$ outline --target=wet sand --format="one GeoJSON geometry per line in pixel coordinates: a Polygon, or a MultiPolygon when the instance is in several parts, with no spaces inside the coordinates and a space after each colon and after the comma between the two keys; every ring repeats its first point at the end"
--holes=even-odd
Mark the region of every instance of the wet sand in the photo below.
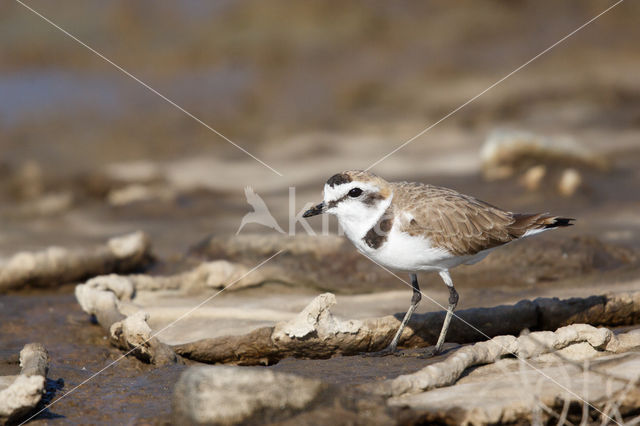
{"type": "MultiPolygon", "coordinates": [[[[365,168],[602,10],[600,2],[520,2],[508,5],[467,3],[454,9],[444,3],[425,5],[295,5],[277,1],[268,12],[254,0],[219,6],[198,6],[191,1],[177,11],[166,3],[152,10],[124,4],[110,6],[73,2],[62,11],[39,1],[34,6],[187,108],[284,174],[281,178],[124,77],[14,3],[0,6],[7,24],[7,37],[0,40],[0,221],[0,261],[22,250],[41,250],[51,246],[82,247],[140,229],[150,235],[156,260],[148,273],[169,274],[187,270],[212,255],[202,248],[209,237],[233,237],[249,208],[243,188],[251,184],[285,232],[307,233],[299,223],[289,230],[290,187],[295,187],[294,212],[320,200],[322,185],[329,176],[344,169],[365,168]],[[117,205],[113,197],[142,186],[143,197],[117,205]]],[[[546,211],[577,218],[576,225],[506,249],[522,252],[522,263],[504,266],[499,250],[478,266],[456,270],[453,275],[461,296],[460,308],[512,303],[524,298],[581,296],[640,288],[638,254],[640,247],[640,101],[637,4],[627,2],[372,169],[390,180],[413,180],[451,187],[513,211],[546,211]],[[552,139],[568,136],[585,150],[611,162],[610,170],[578,169],[584,182],[573,196],[561,196],[552,178],[534,192],[523,187],[521,170],[507,180],[483,180],[479,152],[489,133],[500,128],[522,129],[552,139]],[[569,272],[548,259],[563,250],[574,254],[569,272]]],[[[18,372],[16,355],[26,342],[43,342],[51,357],[47,399],[58,398],[123,355],[109,343],[106,332],[83,312],[73,296],[75,282],[46,288],[25,287],[0,296],[0,374],[18,372]]],[[[32,424],[169,423],[171,391],[185,364],[156,367],[127,356],[37,417],[32,424]]],[[[286,303],[289,312],[296,312],[317,294],[329,290],[337,292],[336,312],[343,317],[401,316],[409,303],[410,290],[394,278],[361,266],[368,280],[347,279],[342,270],[314,271],[328,286],[295,285],[304,272],[291,257],[283,264],[298,280],[222,294],[210,308],[286,303]]],[[[269,368],[314,377],[342,387],[371,382],[420,369],[429,362],[415,357],[421,350],[409,350],[406,357],[381,358],[341,357],[325,360],[284,360],[269,368]]],[[[422,289],[443,304],[447,292],[436,275],[421,275],[422,289]]],[[[256,264],[264,258],[252,252],[226,256],[256,264]]],[[[242,233],[268,235],[274,231],[250,223],[242,233]]],[[[418,311],[432,311],[438,308],[425,300],[418,311]]],[[[549,167],[550,175],[562,172],[563,164],[549,167]]],[[[257,323],[245,323],[236,330],[247,330],[257,323]]],[[[320,221],[311,222],[312,229],[320,233],[320,221]]],[[[329,229],[337,232],[336,220],[331,219],[329,229]]]]}
{"type": "MultiPolygon", "coordinates": [[[[164,203],[155,201],[135,203],[125,208],[112,208],[92,198],[59,215],[31,218],[9,217],[0,246],[5,255],[24,249],[40,248],[53,244],[79,247],[123,231],[141,228],[150,233],[158,260],[151,273],[170,273],[185,270],[203,259],[201,255],[186,254],[209,234],[227,235],[246,210],[241,194],[231,196],[220,206],[213,192],[198,191],[185,194],[179,202],[164,203]]],[[[121,356],[122,352],[110,346],[104,330],[83,313],[74,298],[72,284],[57,288],[16,291],[2,297],[0,313],[2,353],[17,353],[23,344],[34,341],[42,342],[52,356],[49,378],[63,381],[49,384],[57,398],[121,356]]],[[[568,200],[553,193],[525,193],[517,183],[497,182],[488,186],[472,176],[430,176],[427,181],[459,188],[500,205],[515,206],[514,210],[530,210],[542,205],[548,210],[577,217],[577,226],[539,237],[531,246],[544,250],[545,244],[563,244],[575,237],[593,236],[605,243],[637,251],[640,232],[636,214],[640,196],[636,190],[636,169],[620,166],[612,174],[592,179],[590,191],[568,200]]],[[[51,424],[61,421],[101,423],[165,423],[170,415],[170,398],[172,386],[185,366],[156,367],[147,365],[134,358],[125,358],[40,415],[35,423],[51,424]]],[[[528,284],[510,285],[509,278],[492,275],[492,265],[500,266],[489,257],[486,264],[460,269],[454,274],[461,297],[460,307],[490,306],[543,296],[567,297],[638,288],[639,265],[634,261],[626,265],[602,265],[579,277],[564,274],[561,279],[540,279],[528,284]]],[[[428,362],[417,358],[419,351],[408,351],[409,356],[385,359],[367,359],[359,357],[342,357],[326,360],[305,360],[287,359],[269,368],[322,379],[329,383],[346,386],[376,381],[419,370],[428,362]]],[[[393,296],[381,304],[354,309],[338,295],[337,313],[349,317],[362,317],[392,314],[402,316],[411,294],[404,284],[389,276],[378,275],[373,286],[353,284],[346,293],[357,294],[392,290],[393,296]]],[[[293,312],[323,290],[317,288],[268,287],[244,290],[221,296],[217,306],[241,306],[266,295],[282,294],[293,312]]],[[[446,290],[436,276],[426,274],[421,277],[424,291],[442,303],[446,302],[446,290]]],[[[316,184],[300,191],[303,200],[316,200],[319,192],[316,184]]],[[[630,150],[618,155],[615,160],[622,165],[640,156],[636,151],[630,150]]],[[[530,266],[535,270],[536,252],[526,250],[528,242],[522,242],[530,266]]],[[[437,306],[424,302],[418,311],[437,310],[437,306]]],[[[267,201],[275,206],[283,196],[279,195],[267,201]]],[[[275,216],[283,221],[284,213],[275,208],[275,216]]],[[[595,252],[584,259],[598,262],[595,252]]]]}
{"type": "Polygon", "coordinates": [[[40,414],[32,423],[37,424],[48,424],[55,421],[76,422],[98,424],[164,422],[170,414],[171,408],[169,403],[173,384],[185,366],[179,365],[158,369],[128,357],[120,360],[111,368],[106,368],[99,376],[99,380],[89,380],[83,386],[81,383],[122,356],[122,352],[111,346],[103,329],[97,325],[87,324],[88,319],[77,303],[72,293],[72,288],[55,292],[34,292],[28,295],[6,295],[2,297],[3,326],[0,332],[0,339],[3,343],[3,354],[13,354],[13,364],[17,370],[17,360],[15,356],[26,343],[37,341],[44,344],[51,356],[47,387],[48,393],[45,399],[51,401],[61,397],[79,385],[80,387],[40,414]],[[149,399],[149,395],[157,396],[149,399]]]}

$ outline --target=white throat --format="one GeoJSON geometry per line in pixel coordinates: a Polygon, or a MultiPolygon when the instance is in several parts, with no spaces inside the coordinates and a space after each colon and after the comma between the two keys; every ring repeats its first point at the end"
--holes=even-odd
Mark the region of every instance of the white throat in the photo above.
{"type": "Polygon", "coordinates": [[[393,194],[387,198],[369,206],[355,200],[349,202],[341,203],[329,213],[335,214],[341,227],[347,237],[356,247],[360,247],[363,243],[363,238],[370,229],[376,225],[392,202],[393,194]]]}

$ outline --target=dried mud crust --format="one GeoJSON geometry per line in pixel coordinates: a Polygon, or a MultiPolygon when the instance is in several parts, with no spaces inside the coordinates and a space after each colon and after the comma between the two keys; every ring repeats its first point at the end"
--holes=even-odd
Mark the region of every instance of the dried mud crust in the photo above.
{"type": "MultiPolygon", "coordinates": [[[[541,50],[594,15],[603,6],[594,0],[581,5],[531,2],[450,8],[445,3],[387,7],[351,6],[336,11],[333,7],[283,2],[269,5],[276,13],[264,13],[264,7],[254,0],[206,13],[177,14],[167,9],[144,15],[121,3],[96,23],[103,33],[121,33],[126,44],[133,32],[140,41],[124,48],[142,63],[156,63],[161,74],[169,70],[186,89],[185,100],[212,114],[244,147],[270,163],[272,157],[297,187],[299,199],[315,202],[328,175],[350,167],[355,159],[369,165],[388,152],[390,142],[403,140],[437,120],[503,75],[512,62],[525,52],[541,50]],[[167,55],[167,44],[139,32],[163,24],[164,19],[185,36],[175,52],[191,52],[193,46],[214,46],[192,55],[167,55]],[[202,71],[214,78],[212,86],[253,92],[245,110],[234,102],[246,103],[247,96],[201,96],[202,79],[192,77],[202,71]],[[232,51],[239,68],[231,68],[232,80],[249,72],[258,76],[227,86],[227,44],[238,27],[251,29],[232,51]],[[282,14],[279,9],[293,17],[294,42],[282,44],[282,14]],[[345,128],[353,134],[295,134],[312,128],[325,130],[345,128]],[[282,129],[264,142],[272,123],[282,129]],[[397,64],[397,74],[375,64],[397,64]],[[222,73],[208,71],[214,63],[222,64],[222,73]],[[428,15],[434,25],[415,25],[428,15]],[[549,31],[540,38],[540,23],[549,31]],[[406,55],[423,49],[425,55],[406,55]],[[326,26],[336,29],[327,37],[326,26]]],[[[629,70],[638,69],[637,5],[625,2],[550,56],[494,90],[382,164],[386,176],[451,186],[506,208],[521,211],[547,210],[579,218],[573,233],[594,232],[605,246],[560,242],[573,234],[527,241],[495,253],[476,267],[458,269],[453,278],[459,287],[503,287],[506,293],[549,283],[561,290],[589,281],[588,291],[608,286],[630,271],[637,280],[637,262],[610,250],[611,241],[638,245],[640,230],[637,220],[638,108],[640,104],[638,81],[629,70]],[[614,161],[611,174],[584,175],[584,186],[572,198],[559,198],[551,186],[526,194],[516,181],[489,184],[478,178],[477,143],[496,126],[511,125],[546,134],[569,132],[579,143],[599,148],[614,161]],[[510,250],[521,251],[519,259],[512,259],[510,250]]],[[[119,233],[141,228],[151,233],[157,252],[173,256],[205,233],[234,233],[247,209],[240,185],[261,183],[274,195],[284,187],[281,179],[223,142],[213,144],[209,133],[202,134],[169,108],[142,108],[116,74],[112,80],[92,73],[93,57],[61,37],[37,45],[21,31],[31,31],[33,15],[9,6],[3,63],[9,73],[38,68],[61,54],[72,67],[61,72],[72,88],[121,87],[128,94],[115,104],[118,114],[92,114],[85,102],[54,115],[28,115],[14,125],[7,120],[0,143],[0,216],[7,222],[0,236],[2,254],[14,254],[16,246],[33,251],[52,245],[95,242],[119,233]],[[168,163],[167,169],[190,189],[176,190],[163,175],[116,181],[98,175],[103,166],[141,158],[168,163]],[[28,161],[38,161],[43,171],[39,181],[29,166],[28,161]],[[66,134],[55,141],[55,155],[51,155],[52,136],[66,134]],[[214,182],[215,190],[196,188],[214,182]]],[[[65,392],[123,354],[110,346],[103,328],[90,324],[66,286],[41,292],[31,289],[0,298],[0,334],[3,347],[20,348],[28,341],[42,341],[52,354],[52,378],[65,377],[65,392]]],[[[32,423],[163,423],[169,420],[168,398],[183,366],[152,367],[127,357],[53,407],[47,415],[32,423]]],[[[307,270],[290,255],[282,265],[291,275],[276,274],[316,289],[350,293],[405,287],[351,256],[357,253],[350,249],[323,261],[307,255],[322,271],[307,270]]],[[[273,367],[339,382],[376,380],[422,367],[413,359],[363,361],[358,357],[338,357],[326,360],[284,360],[273,367]]],[[[283,424],[373,423],[385,402],[357,395],[344,410],[345,398],[315,409],[283,424]]],[[[421,418],[415,405],[385,423],[460,422],[461,407],[428,409],[421,418]]],[[[266,199],[281,225],[287,221],[287,199],[266,199]]],[[[47,90],[42,90],[43,101],[58,102],[47,90]]],[[[266,258],[246,258],[249,268],[266,258]]],[[[77,10],[79,21],[93,12],[77,10]]],[[[22,103],[9,100],[11,110],[22,103]]],[[[45,81],[50,70],[42,68],[45,81]]]]}
{"type": "MultiPolygon", "coordinates": [[[[224,363],[244,365],[271,365],[287,357],[308,358],[328,358],[338,355],[355,355],[365,352],[379,351],[387,346],[399,326],[399,320],[392,316],[364,320],[342,319],[334,316],[330,310],[336,303],[335,295],[328,293],[319,296],[292,320],[279,323],[272,327],[259,328],[245,335],[205,339],[173,346],[177,354],[193,360],[209,363],[224,363]]],[[[507,335],[517,335],[523,330],[544,330],[550,332],[564,326],[579,323],[610,326],[631,325],[640,323],[640,292],[563,300],[542,298],[532,301],[524,300],[515,305],[470,309],[457,312],[458,317],[452,321],[447,341],[462,343],[483,341],[488,337],[507,335]]],[[[424,347],[435,344],[444,316],[443,311],[414,316],[409,323],[400,340],[400,344],[410,348],[424,347]]]]}
{"type": "MultiPolygon", "coordinates": [[[[0,321],[0,341],[4,350],[10,349],[17,354],[26,342],[36,340],[46,347],[50,357],[46,398],[50,401],[55,400],[122,356],[122,352],[111,346],[103,329],[89,322],[86,313],[82,312],[73,295],[73,287],[63,287],[54,293],[49,290],[33,290],[28,294],[18,294],[6,295],[1,298],[0,321]]],[[[30,424],[48,424],[62,420],[84,423],[126,423],[134,418],[141,422],[163,423],[170,413],[170,408],[166,401],[178,376],[185,366],[176,364],[160,368],[150,366],[132,357],[125,357],[36,417],[30,424]]],[[[19,368],[16,357],[10,366],[17,372],[19,368]]]]}
{"type": "Polygon", "coordinates": [[[49,363],[49,356],[47,351],[41,343],[29,343],[24,346],[19,354],[19,362],[21,369],[18,375],[12,376],[0,376],[0,422],[12,424],[23,420],[36,410],[43,398],[46,388],[49,363]]]}
{"type": "Polygon", "coordinates": [[[68,249],[54,246],[42,251],[34,252],[21,252],[0,263],[0,292],[31,286],[36,287],[57,286],[89,277],[106,273],[115,272],[124,273],[142,269],[151,263],[152,259],[149,239],[147,235],[142,232],[136,232],[124,236],[112,238],[100,246],[80,249],[68,249]]]}
{"type": "MultiPolygon", "coordinates": [[[[346,238],[337,236],[315,236],[299,235],[295,237],[255,235],[241,235],[232,237],[211,237],[192,247],[191,254],[206,259],[223,259],[248,265],[257,263],[281,250],[285,250],[270,262],[266,269],[276,271],[268,275],[270,279],[338,293],[361,293],[403,286],[388,273],[357,252],[346,238]]],[[[472,266],[462,266],[451,271],[456,287],[527,287],[540,282],[551,282],[566,279],[583,279],[617,270],[640,270],[640,257],[637,251],[621,245],[606,243],[592,236],[576,236],[565,238],[549,238],[544,236],[522,240],[497,249],[481,262],[472,266]]],[[[428,279],[432,279],[431,275],[423,274],[428,279]]]]}

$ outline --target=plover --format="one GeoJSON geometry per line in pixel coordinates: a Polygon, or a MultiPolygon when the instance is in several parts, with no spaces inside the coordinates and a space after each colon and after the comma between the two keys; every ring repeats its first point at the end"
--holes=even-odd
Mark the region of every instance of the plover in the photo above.
{"type": "Polygon", "coordinates": [[[345,235],[361,253],[383,266],[393,270],[409,272],[413,289],[410,306],[389,346],[376,354],[383,355],[395,352],[402,332],[421,299],[416,272],[437,271],[450,291],[446,316],[433,354],[439,353],[442,349],[453,312],[458,302],[458,296],[448,270],[462,264],[472,264],[481,260],[498,246],[554,228],[572,225],[574,219],[549,215],[545,213],[523,214],[506,211],[480,200],[447,188],[418,183],[400,182],[388,182],[368,171],[346,171],[330,177],[324,187],[324,201],[304,213],[304,217],[327,213],[336,215],[345,235]]]}

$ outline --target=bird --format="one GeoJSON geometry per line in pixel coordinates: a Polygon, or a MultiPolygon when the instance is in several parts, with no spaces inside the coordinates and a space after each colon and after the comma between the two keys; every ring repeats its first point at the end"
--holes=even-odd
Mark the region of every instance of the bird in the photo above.
{"type": "Polygon", "coordinates": [[[248,185],[245,189],[245,194],[247,203],[252,206],[254,211],[245,214],[241,221],[241,223],[236,233],[237,236],[247,223],[257,223],[275,230],[281,234],[285,233],[271,214],[264,200],[248,185]]]}
{"type": "Polygon", "coordinates": [[[438,355],[442,350],[451,319],[459,298],[449,272],[452,268],[464,264],[473,264],[482,260],[493,250],[508,243],[554,228],[570,226],[575,219],[542,213],[526,214],[507,211],[468,195],[444,187],[412,182],[390,182],[368,171],[350,170],[331,176],[324,185],[322,202],[307,210],[302,216],[306,218],[325,213],[335,215],[344,234],[356,248],[360,252],[375,262],[391,270],[409,273],[413,291],[410,305],[394,337],[386,348],[372,354],[381,356],[397,353],[398,340],[421,299],[421,293],[417,277],[418,272],[437,272],[447,286],[449,293],[447,312],[435,347],[426,356],[438,355]]]}

